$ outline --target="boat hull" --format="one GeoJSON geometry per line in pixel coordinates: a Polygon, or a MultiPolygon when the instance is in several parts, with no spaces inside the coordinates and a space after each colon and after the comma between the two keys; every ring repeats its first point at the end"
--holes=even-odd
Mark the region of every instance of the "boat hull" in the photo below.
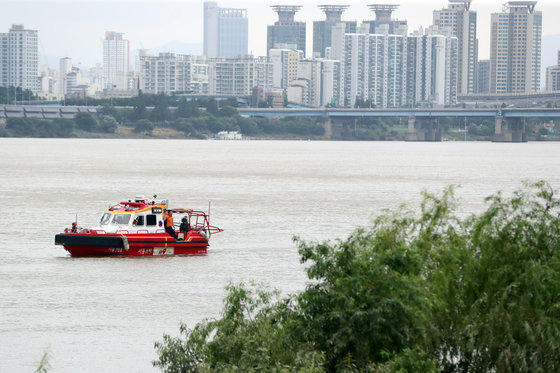
{"type": "Polygon", "coordinates": [[[78,257],[107,256],[116,256],[120,255],[131,256],[161,256],[195,254],[203,254],[207,252],[208,245],[208,240],[197,232],[190,232],[184,240],[177,240],[165,233],[145,234],[130,234],[122,235],[116,234],[112,235],[82,234],[69,233],[57,234],[55,237],[55,244],[63,246],[72,256],[78,257]]]}

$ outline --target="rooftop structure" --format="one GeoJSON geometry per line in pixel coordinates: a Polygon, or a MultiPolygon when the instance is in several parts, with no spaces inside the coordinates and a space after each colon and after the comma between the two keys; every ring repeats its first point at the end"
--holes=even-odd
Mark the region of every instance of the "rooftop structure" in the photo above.
{"type": "Polygon", "coordinates": [[[391,20],[391,16],[393,11],[397,9],[400,5],[394,4],[371,4],[367,6],[371,9],[371,10],[375,12],[377,21],[386,22],[390,22],[391,20]]]}
{"type": "Polygon", "coordinates": [[[278,13],[279,19],[277,23],[281,24],[285,24],[294,23],[295,13],[299,11],[302,7],[297,5],[272,5],[271,7],[274,11],[278,13]]]}
{"type": "Polygon", "coordinates": [[[350,6],[346,5],[319,5],[318,7],[325,13],[326,17],[326,21],[331,22],[340,22],[342,13],[350,6]]]}

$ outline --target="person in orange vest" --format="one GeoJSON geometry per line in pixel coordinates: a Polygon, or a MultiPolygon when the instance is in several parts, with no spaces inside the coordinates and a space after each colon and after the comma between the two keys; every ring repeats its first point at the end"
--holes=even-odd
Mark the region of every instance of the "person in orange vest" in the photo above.
{"type": "Polygon", "coordinates": [[[165,210],[163,214],[164,226],[166,231],[171,237],[176,238],[176,232],[175,232],[173,224],[174,224],[173,220],[172,211],[168,210],[165,210]]]}

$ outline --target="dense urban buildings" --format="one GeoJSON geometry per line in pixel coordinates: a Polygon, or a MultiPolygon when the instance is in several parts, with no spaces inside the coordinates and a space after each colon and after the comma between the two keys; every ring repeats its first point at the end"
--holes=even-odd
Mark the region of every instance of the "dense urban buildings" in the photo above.
{"type": "Polygon", "coordinates": [[[282,5],[275,5],[271,8],[278,13],[278,20],[274,24],[267,27],[267,57],[271,49],[293,49],[302,51],[305,57],[306,43],[306,23],[295,21],[295,13],[302,8],[302,6],[282,5]]]}
{"type": "Polygon", "coordinates": [[[203,43],[203,54],[207,57],[219,57],[232,58],[248,54],[248,21],[246,9],[220,8],[216,2],[207,0],[204,4],[204,20],[203,43]]]}
{"type": "Polygon", "coordinates": [[[0,33],[0,86],[10,87],[11,86],[29,90],[35,93],[40,91],[39,70],[38,31],[34,30],[25,29],[23,25],[12,25],[12,28],[6,33],[0,33]]]}
{"type": "Polygon", "coordinates": [[[471,0],[448,0],[449,4],[448,8],[434,11],[433,18],[434,25],[439,27],[439,29],[449,28],[453,36],[457,37],[458,41],[458,71],[457,88],[458,94],[470,94],[475,92],[475,87],[476,71],[478,56],[477,33],[477,13],[470,10],[471,0]]]}
{"type": "Polygon", "coordinates": [[[103,71],[104,87],[111,90],[113,89],[124,90],[128,89],[128,77],[130,62],[129,40],[123,38],[123,33],[119,33],[111,31],[107,31],[105,34],[105,38],[103,41],[103,71]]]}
{"type": "Polygon", "coordinates": [[[501,13],[492,13],[491,18],[491,38],[490,59],[491,63],[490,80],[490,92],[498,94],[509,93],[526,93],[540,90],[541,47],[542,31],[542,13],[534,10],[538,1],[508,1],[501,13]]]}
{"type": "MultiPolygon", "coordinates": [[[[204,1],[204,56],[198,56],[166,52],[155,55],[139,49],[132,68],[129,56],[129,41],[120,33],[107,30],[103,44],[103,63],[91,69],[83,69],[69,57],[59,58],[57,68],[43,67],[39,73],[38,31],[24,29],[23,25],[14,25],[8,33],[0,33],[0,86],[15,86],[29,89],[53,100],[90,95],[110,97],[135,95],[139,89],[146,93],[190,94],[252,97],[252,104],[264,106],[281,106],[287,103],[313,107],[332,106],[390,108],[448,106],[457,104],[457,96],[467,97],[476,93],[511,94],[532,92],[540,90],[542,13],[535,10],[537,1],[510,1],[505,4],[501,13],[492,14],[490,59],[478,62],[477,13],[472,9],[472,0],[447,0],[446,7],[433,11],[433,24],[409,33],[407,20],[392,18],[399,4],[371,4],[366,6],[375,14],[375,20],[346,21],[341,18],[349,5],[318,5],[325,15],[324,20],[313,21],[313,48],[310,57],[306,57],[306,23],[294,20],[302,5],[275,5],[271,7],[278,15],[278,21],[267,27],[267,57],[255,57],[248,54],[248,21],[246,9],[220,8],[216,1],[204,1]]],[[[546,90],[560,90],[560,59],[558,65],[547,67],[546,90]]]]}
{"type": "Polygon", "coordinates": [[[346,33],[356,33],[357,21],[342,21],[341,18],[342,13],[348,8],[348,5],[320,5],[319,8],[325,13],[326,19],[322,21],[313,21],[313,51],[312,58],[322,58],[326,57],[327,48],[330,48],[332,43],[332,28],[338,23],[343,23],[346,25],[345,30],[346,33]]]}

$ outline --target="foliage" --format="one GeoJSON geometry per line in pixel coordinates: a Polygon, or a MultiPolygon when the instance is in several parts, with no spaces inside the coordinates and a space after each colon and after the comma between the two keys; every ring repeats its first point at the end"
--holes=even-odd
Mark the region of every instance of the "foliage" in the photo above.
{"type": "Polygon", "coordinates": [[[229,285],[220,318],[199,323],[192,330],[181,324],[181,337],[165,336],[156,346],[159,358],[154,364],[166,372],[252,371],[286,371],[330,372],[339,371],[387,372],[552,372],[560,369],[560,202],[548,184],[541,182],[516,190],[509,199],[498,193],[489,197],[487,209],[479,214],[465,217],[458,213],[453,188],[449,187],[439,196],[425,193],[418,215],[402,208],[395,212],[387,212],[373,221],[371,228],[359,228],[344,241],[309,243],[296,239],[310,282],[302,293],[283,297],[260,286],[229,285]]]}
{"type": "Polygon", "coordinates": [[[35,373],[47,373],[51,368],[50,362],[51,356],[50,351],[50,347],[46,349],[36,370],[35,369],[35,373]]]}
{"type": "Polygon", "coordinates": [[[146,119],[141,119],[136,122],[135,126],[134,131],[140,133],[144,133],[148,134],[152,132],[155,127],[153,123],[150,121],[146,119]]]}
{"type": "Polygon", "coordinates": [[[74,120],[76,124],[77,128],[78,128],[85,131],[91,132],[95,131],[98,124],[96,119],[93,117],[91,113],[85,112],[80,112],[75,115],[74,120]]]}
{"type": "Polygon", "coordinates": [[[118,124],[116,119],[112,116],[108,115],[104,115],[99,124],[99,127],[101,132],[110,133],[114,133],[118,127],[118,124]]]}

